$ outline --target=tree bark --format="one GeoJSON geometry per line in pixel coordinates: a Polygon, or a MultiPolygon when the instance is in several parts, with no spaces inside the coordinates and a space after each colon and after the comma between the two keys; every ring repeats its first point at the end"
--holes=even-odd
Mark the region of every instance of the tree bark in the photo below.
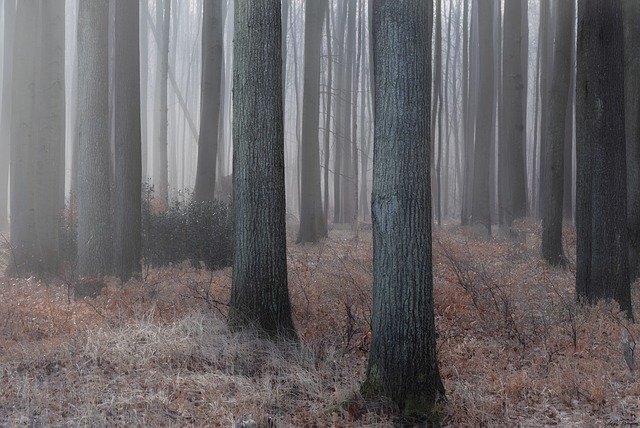
{"type": "Polygon", "coordinates": [[[204,12],[202,41],[203,45],[202,56],[201,109],[197,169],[194,197],[197,201],[212,201],[215,197],[216,167],[216,159],[217,155],[221,105],[221,95],[223,52],[222,0],[206,0],[203,5],[204,12]]]}
{"type": "Polygon", "coordinates": [[[307,2],[305,7],[304,68],[301,162],[300,225],[297,239],[297,243],[318,242],[326,233],[322,203],[319,140],[320,67],[323,22],[327,5],[326,0],[316,0],[312,2],[307,2]]]}
{"type": "Polygon", "coordinates": [[[2,33],[3,42],[2,82],[0,81],[2,93],[0,108],[0,230],[6,230],[8,226],[9,215],[8,211],[9,205],[9,194],[8,190],[9,182],[9,173],[11,146],[11,109],[12,87],[13,47],[15,16],[15,2],[9,1],[3,4],[3,23],[4,29],[2,33]]]}
{"type": "Polygon", "coordinates": [[[445,394],[439,372],[436,353],[436,336],[432,290],[433,283],[431,241],[430,150],[429,114],[431,81],[429,17],[432,13],[431,1],[417,0],[398,1],[374,0],[373,32],[375,83],[375,124],[373,204],[374,274],[374,297],[372,327],[372,341],[366,380],[363,386],[363,394],[390,397],[406,415],[426,419],[433,415],[435,402],[445,394]]]}
{"type": "Polygon", "coordinates": [[[577,231],[577,252],[576,293],[579,298],[594,302],[599,299],[614,299],[628,315],[632,315],[628,257],[626,149],[625,145],[624,42],[622,2],[618,0],[579,0],[578,7],[577,80],[577,158],[578,162],[576,227],[577,231]]]}
{"type": "Polygon", "coordinates": [[[234,169],[233,179],[234,185],[235,251],[230,311],[229,315],[231,324],[237,327],[255,328],[273,336],[295,337],[287,281],[285,210],[283,104],[282,84],[281,17],[279,0],[237,0],[235,7],[234,75],[233,109],[234,169]]]}
{"type": "Polygon", "coordinates": [[[142,173],[140,79],[139,19],[140,7],[136,2],[116,2],[115,7],[115,27],[114,36],[115,52],[114,65],[115,73],[114,80],[115,146],[115,189],[114,272],[124,282],[141,273],[142,232],[141,227],[141,193],[142,173]]]}
{"type": "Polygon", "coordinates": [[[112,273],[113,248],[110,197],[110,162],[108,100],[108,29],[109,7],[108,3],[100,0],[83,0],[79,2],[78,23],[78,63],[79,67],[78,98],[78,125],[79,131],[78,152],[78,216],[77,235],[78,249],[77,272],[81,276],[107,275],[112,273]]]}
{"type": "Polygon", "coordinates": [[[572,23],[575,17],[574,12],[574,3],[570,1],[552,3],[553,13],[556,17],[556,42],[552,52],[553,58],[553,72],[546,97],[550,103],[545,108],[547,126],[542,139],[546,140],[543,165],[545,169],[540,172],[545,176],[546,189],[542,196],[543,217],[542,222],[543,226],[541,250],[543,258],[552,266],[564,265],[566,261],[563,253],[562,240],[564,177],[565,161],[564,157],[566,132],[565,134],[568,97],[555,95],[559,94],[567,94],[570,87],[572,63],[572,23]]]}

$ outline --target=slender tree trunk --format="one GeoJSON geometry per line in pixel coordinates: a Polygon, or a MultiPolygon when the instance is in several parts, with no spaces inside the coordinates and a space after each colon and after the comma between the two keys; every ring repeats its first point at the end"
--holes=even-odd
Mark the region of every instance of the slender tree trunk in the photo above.
{"type": "Polygon", "coordinates": [[[155,150],[153,154],[154,164],[154,182],[156,183],[157,199],[166,205],[168,202],[168,138],[167,134],[168,128],[167,83],[168,79],[169,59],[169,42],[170,34],[171,0],[156,0],[156,28],[158,35],[156,39],[158,42],[158,63],[156,73],[156,87],[155,100],[156,108],[154,124],[154,128],[156,133],[155,146],[155,150]]]}
{"type": "Polygon", "coordinates": [[[220,119],[221,97],[223,41],[222,5],[220,0],[206,0],[203,5],[203,14],[204,12],[202,39],[203,46],[202,53],[201,111],[200,122],[200,128],[198,146],[198,162],[194,194],[194,198],[198,201],[212,201],[215,197],[216,165],[220,119]]]}
{"type": "Polygon", "coordinates": [[[434,403],[445,394],[437,365],[436,336],[432,290],[433,284],[431,238],[431,223],[429,117],[431,84],[429,16],[432,12],[431,2],[422,0],[394,1],[375,0],[373,24],[374,66],[376,77],[373,214],[374,260],[374,297],[372,327],[372,341],[366,380],[363,386],[364,395],[383,395],[392,399],[405,415],[431,419],[434,403]]]}
{"type": "Polygon", "coordinates": [[[491,206],[490,202],[491,172],[490,162],[491,158],[492,134],[492,129],[494,122],[494,100],[495,96],[494,85],[494,49],[493,42],[494,4],[493,0],[478,0],[479,20],[480,66],[478,115],[476,125],[476,139],[474,163],[474,183],[472,220],[474,225],[482,225],[490,236],[491,232],[491,206]]]}
{"type": "Polygon", "coordinates": [[[326,60],[327,74],[325,91],[326,91],[325,101],[326,105],[325,109],[324,138],[324,210],[325,236],[328,236],[329,208],[329,175],[330,153],[330,147],[332,128],[331,126],[332,122],[332,113],[333,97],[332,93],[333,89],[333,63],[332,48],[331,11],[328,6],[325,13],[326,45],[327,56],[326,60]]]}
{"type": "Polygon", "coordinates": [[[148,90],[149,68],[149,57],[148,10],[148,0],[140,0],[140,33],[139,37],[140,43],[140,81],[141,89],[140,102],[141,115],[142,167],[142,178],[145,182],[149,177],[147,163],[148,165],[148,149],[149,145],[148,130],[148,90]]]}
{"type": "Polygon", "coordinates": [[[3,38],[3,53],[1,90],[2,94],[0,109],[0,231],[4,231],[9,225],[8,221],[9,195],[8,189],[9,183],[9,173],[11,146],[11,110],[13,57],[14,53],[13,46],[15,17],[15,2],[11,1],[7,1],[2,5],[3,9],[3,30],[0,34],[3,38]]]}
{"type": "Polygon", "coordinates": [[[300,224],[297,243],[316,242],[326,235],[325,224],[323,216],[320,168],[319,133],[320,77],[320,68],[323,20],[326,13],[327,4],[326,0],[316,0],[305,5],[304,66],[303,109],[302,123],[301,172],[301,185],[300,224]]]}
{"type": "Polygon", "coordinates": [[[78,252],[77,271],[80,276],[105,275],[112,273],[112,257],[113,249],[110,198],[110,159],[108,105],[108,29],[109,7],[108,3],[100,0],[83,0],[79,2],[78,23],[79,78],[78,91],[78,126],[79,130],[78,177],[78,228],[77,232],[78,252]]]}
{"type": "Polygon", "coordinates": [[[231,300],[229,317],[232,324],[238,327],[256,328],[269,334],[295,338],[296,334],[292,318],[287,279],[284,169],[284,147],[280,0],[236,0],[235,10],[234,73],[233,111],[234,167],[233,179],[234,183],[235,248],[231,300]]]}
{"type": "Polygon", "coordinates": [[[503,225],[509,228],[514,219],[526,216],[526,181],[525,158],[526,90],[524,74],[528,71],[523,66],[523,57],[527,56],[526,38],[524,34],[527,30],[522,19],[522,9],[526,7],[527,0],[513,0],[505,2],[502,59],[503,63],[502,84],[502,115],[500,129],[502,133],[499,140],[499,170],[500,216],[503,225]]]}
{"type": "Polygon", "coordinates": [[[114,272],[124,282],[141,273],[142,232],[141,227],[141,207],[142,183],[140,81],[139,17],[140,7],[136,2],[116,2],[115,7],[115,63],[114,90],[115,128],[115,206],[114,237],[115,243],[114,272]]]}
{"type": "Polygon", "coordinates": [[[570,1],[553,3],[553,12],[556,17],[556,31],[557,39],[553,52],[553,72],[547,96],[549,103],[545,108],[547,128],[543,138],[546,142],[545,148],[542,174],[546,177],[545,182],[547,187],[543,195],[545,199],[542,204],[543,208],[542,256],[551,265],[556,266],[565,264],[562,243],[562,233],[564,178],[565,158],[564,160],[565,132],[568,97],[554,95],[568,93],[571,78],[572,24],[574,20],[574,3],[570,1]]]}
{"type": "Polygon", "coordinates": [[[629,247],[627,216],[627,183],[624,103],[624,42],[622,2],[618,0],[579,0],[578,8],[577,83],[577,148],[578,164],[576,225],[577,229],[577,254],[576,291],[579,298],[593,302],[599,299],[614,299],[628,315],[632,316],[628,255],[629,247]]]}
{"type": "MultiPolygon", "coordinates": [[[[542,108],[546,111],[546,107],[550,104],[549,96],[559,96],[550,92],[551,81],[553,73],[553,55],[555,35],[554,17],[551,11],[555,1],[549,0],[541,0],[540,4],[541,10],[541,21],[539,39],[540,48],[539,53],[541,55],[540,62],[540,100],[542,108]]],[[[545,210],[544,205],[546,198],[545,193],[548,187],[546,180],[547,178],[543,172],[548,169],[545,165],[546,141],[544,136],[548,134],[548,115],[542,110],[540,118],[539,165],[538,189],[537,204],[538,209],[536,215],[541,218],[545,210]]]]}

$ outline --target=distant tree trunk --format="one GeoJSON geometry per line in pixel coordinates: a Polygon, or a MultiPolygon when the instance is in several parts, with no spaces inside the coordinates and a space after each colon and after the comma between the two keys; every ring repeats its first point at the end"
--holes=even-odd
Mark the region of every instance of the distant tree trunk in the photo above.
{"type": "Polygon", "coordinates": [[[324,213],[325,231],[328,236],[329,208],[329,174],[330,152],[330,147],[332,127],[331,128],[332,120],[331,121],[333,98],[332,94],[333,88],[333,67],[332,44],[331,17],[331,9],[327,7],[325,12],[326,42],[327,57],[326,61],[327,73],[325,93],[326,91],[325,101],[326,105],[325,109],[324,138],[324,213]]]}
{"type": "MultiPolygon", "coordinates": [[[[475,137],[474,133],[475,125],[475,106],[471,92],[476,90],[475,85],[470,84],[474,73],[470,72],[472,68],[471,53],[476,51],[475,44],[471,43],[471,39],[475,32],[470,30],[471,23],[475,21],[476,14],[474,12],[477,6],[476,0],[469,2],[464,0],[463,23],[463,74],[462,78],[463,92],[463,118],[462,122],[464,129],[464,173],[461,206],[461,225],[469,225],[471,220],[471,209],[473,181],[473,153],[475,137]],[[470,19],[469,15],[470,3],[473,8],[470,19]]],[[[476,25],[472,27],[475,29],[476,25]]]]}
{"type": "Polygon", "coordinates": [[[543,226],[541,250],[543,258],[552,266],[564,265],[565,261],[562,244],[563,198],[565,158],[564,160],[565,132],[568,98],[556,94],[567,94],[570,86],[572,63],[572,23],[575,18],[573,1],[561,1],[553,3],[553,13],[556,17],[555,24],[556,43],[552,53],[553,57],[553,71],[548,88],[550,92],[546,97],[550,103],[545,108],[547,127],[542,138],[546,141],[545,148],[542,175],[546,177],[545,181],[546,185],[542,203],[543,211],[542,222],[543,226]]]}
{"type": "Polygon", "coordinates": [[[202,63],[201,106],[200,127],[198,147],[198,162],[194,194],[194,198],[198,201],[212,201],[215,197],[216,165],[221,105],[221,95],[223,52],[222,0],[206,0],[203,5],[204,14],[202,36],[202,63]]]}
{"type": "Polygon", "coordinates": [[[148,108],[149,50],[148,17],[149,13],[148,8],[148,0],[140,0],[140,33],[139,37],[140,43],[140,101],[141,119],[142,169],[142,178],[145,182],[149,179],[148,168],[148,149],[149,145],[148,128],[149,119],[148,108]]]}
{"type": "Polygon", "coordinates": [[[494,100],[495,96],[494,85],[494,48],[493,44],[494,0],[478,0],[479,20],[480,63],[479,70],[479,92],[476,128],[476,138],[474,164],[474,177],[472,215],[472,224],[484,226],[488,234],[491,235],[491,207],[490,200],[491,170],[490,166],[492,139],[492,130],[494,122],[494,100]]]}
{"type": "Polygon", "coordinates": [[[279,335],[294,339],[296,335],[292,318],[287,279],[284,168],[284,147],[280,0],[236,0],[235,9],[234,72],[233,112],[234,166],[233,170],[235,231],[235,253],[229,318],[233,326],[259,329],[272,336],[279,335]]]}
{"type": "Polygon", "coordinates": [[[578,162],[576,227],[577,231],[577,254],[576,291],[578,297],[593,302],[599,299],[614,299],[628,315],[632,316],[631,296],[629,280],[627,212],[627,177],[626,164],[624,96],[624,42],[622,2],[618,0],[578,0],[577,86],[577,150],[578,162]]]}
{"type": "Polygon", "coordinates": [[[26,0],[18,3],[15,19],[15,44],[13,55],[11,115],[11,232],[14,261],[11,273],[19,276],[33,274],[39,275],[57,273],[60,264],[59,231],[59,222],[63,207],[64,189],[65,92],[64,77],[64,0],[26,0]]]}
{"type": "Polygon", "coordinates": [[[79,130],[78,153],[78,216],[77,235],[78,249],[77,272],[81,276],[106,275],[112,273],[112,257],[113,249],[110,198],[110,159],[108,105],[108,31],[109,3],[99,0],[83,0],[79,2],[78,23],[79,80],[78,85],[78,126],[79,130]]]}
{"type": "Polygon", "coordinates": [[[156,70],[156,87],[155,100],[156,108],[154,124],[154,128],[156,133],[155,144],[155,152],[153,153],[154,165],[154,181],[156,184],[157,197],[165,206],[168,202],[168,141],[167,137],[168,125],[167,88],[169,62],[169,47],[171,4],[172,0],[156,0],[156,29],[159,35],[156,39],[158,42],[158,62],[156,70]]]}
{"type": "Polygon", "coordinates": [[[525,217],[527,204],[526,191],[525,150],[526,96],[525,76],[528,70],[523,67],[523,57],[527,57],[528,48],[526,43],[527,22],[522,19],[522,10],[527,8],[527,0],[514,0],[505,2],[502,59],[503,63],[502,84],[502,120],[498,154],[499,160],[498,177],[499,189],[500,216],[503,225],[509,228],[515,218],[525,217]]]}
{"type": "Polygon", "coordinates": [[[436,348],[436,334],[432,291],[433,283],[431,241],[431,222],[429,118],[431,81],[429,17],[432,13],[430,1],[418,0],[396,1],[374,0],[373,32],[375,83],[375,124],[373,204],[374,270],[374,296],[372,326],[372,341],[366,380],[362,388],[364,395],[385,396],[393,400],[405,415],[427,419],[434,416],[429,413],[438,399],[445,394],[438,368],[436,348]]]}
{"type": "Polygon", "coordinates": [[[141,253],[142,249],[141,220],[142,169],[141,148],[140,67],[139,30],[139,5],[135,2],[116,2],[115,7],[115,55],[114,62],[115,74],[114,78],[115,142],[115,206],[114,237],[115,243],[114,272],[124,282],[141,273],[141,253]]]}
{"type": "Polygon", "coordinates": [[[345,178],[342,173],[343,167],[343,157],[344,151],[343,146],[347,144],[346,131],[345,104],[346,95],[345,86],[345,71],[346,67],[345,52],[345,42],[347,38],[347,18],[349,1],[345,0],[336,9],[337,16],[334,37],[336,41],[338,64],[340,65],[337,70],[337,86],[336,91],[338,95],[336,102],[336,114],[334,126],[334,145],[333,184],[334,190],[333,194],[334,198],[334,223],[339,224],[343,223],[342,190],[343,186],[342,182],[345,178]]]}
{"type": "Polygon", "coordinates": [[[629,259],[630,278],[632,282],[640,276],[640,57],[637,52],[640,47],[640,2],[633,0],[623,0],[625,38],[625,110],[627,162],[628,215],[629,241],[630,246],[629,259]]]}
{"type": "Polygon", "coordinates": [[[12,87],[13,49],[13,45],[15,17],[15,2],[7,1],[2,5],[4,13],[4,29],[0,34],[3,38],[3,52],[2,75],[1,87],[2,95],[0,107],[0,231],[6,230],[8,226],[9,176],[11,137],[11,109],[12,87]]]}
{"type": "MultiPolygon", "coordinates": [[[[542,218],[544,211],[544,203],[546,199],[545,193],[547,189],[546,179],[547,178],[543,172],[547,170],[545,165],[546,141],[544,136],[548,134],[548,115],[544,113],[550,102],[548,98],[552,95],[550,91],[551,81],[553,73],[553,65],[554,35],[556,28],[554,24],[554,16],[552,13],[552,8],[556,1],[546,0],[540,0],[541,15],[538,40],[539,44],[540,66],[540,87],[539,85],[541,109],[540,124],[539,159],[539,168],[537,206],[536,216],[542,218]]],[[[553,96],[559,96],[554,93],[553,96]]]]}
{"type": "Polygon", "coordinates": [[[319,139],[320,70],[323,20],[327,6],[326,0],[317,0],[312,2],[307,2],[305,7],[304,64],[303,108],[302,125],[301,168],[301,184],[300,225],[297,239],[297,243],[318,242],[326,233],[322,203],[319,139]]]}

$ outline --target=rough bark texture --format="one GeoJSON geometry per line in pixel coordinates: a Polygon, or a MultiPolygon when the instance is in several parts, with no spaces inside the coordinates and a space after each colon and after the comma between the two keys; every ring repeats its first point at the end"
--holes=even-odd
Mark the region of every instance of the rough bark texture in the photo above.
{"type": "Polygon", "coordinates": [[[220,119],[223,52],[223,33],[222,0],[208,0],[203,3],[204,12],[202,41],[203,45],[202,54],[202,64],[201,105],[200,128],[198,147],[198,158],[194,198],[199,201],[212,201],[215,197],[216,165],[220,119]]]}
{"type": "Polygon", "coordinates": [[[280,335],[291,338],[295,337],[287,280],[284,165],[284,147],[280,4],[280,0],[237,0],[235,6],[234,80],[233,102],[234,180],[235,251],[230,312],[230,322],[238,327],[256,328],[272,335],[280,335]]]}
{"type": "Polygon", "coordinates": [[[502,91],[501,120],[498,157],[499,161],[498,175],[500,214],[501,221],[506,227],[510,227],[514,219],[526,216],[526,182],[525,159],[526,88],[525,84],[527,68],[523,66],[523,58],[527,57],[528,48],[526,44],[527,21],[522,20],[522,10],[527,8],[526,0],[512,0],[505,2],[502,59],[503,68],[502,79],[502,91]]]}
{"type": "Polygon", "coordinates": [[[324,220],[322,202],[319,139],[320,64],[323,22],[327,5],[326,0],[316,0],[305,4],[305,30],[304,73],[301,160],[300,225],[297,239],[298,243],[311,242],[316,242],[327,234],[324,220]]]}
{"type": "Polygon", "coordinates": [[[430,164],[430,127],[429,120],[431,79],[429,18],[431,14],[431,2],[422,0],[374,0],[373,34],[375,82],[375,126],[373,200],[374,278],[374,296],[372,326],[372,342],[366,381],[362,388],[365,394],[387,396],[397,403],[407,416],[433,417],[433,405],[444,393],[436,358],[436,337],[432,287],[430,164]]]}
{"type": "Polygon", "coordinates": [[[78,126],[79,132],[78,151],[78,219],[77,232],[78,252],[77,271],[80,276],[89,276],[110,274],[112,270],[112,256],[113,250],[109,179],[110,160],[108,106],[108,27],[109,3],[101,0],[84,0],[79,2],[78,23],[79,80],[78,85],[78,126]]]}
{"type": "Polygon", "coordinates": [[[578,7],[577,83],[577,158],[578,162],[576,227],[577,231],[577,255],[576,288],[578,297],[593,302],[599,299],[615,299],[628,315],[632,314],[629,278],[628,254],[626,149],[625,145],[623,23],[621,0],[579,0],[578,7]]]}
{"type": "Polygon", "coordinates": [[[484,226],[490,236],[492,223],[490,198],[491,174],[490,161],[491,157],[492,135],[495,108],[494,101],[495,96],[494,85],[494,40],[493,36],[494,8],[494,0],[478,0],[480,56],[479,76],[479,93],[476,126],[476,140],[474,154],[474,177],[472,202],[472,224],[484,226]]]}
{"type": "Polygon", "coordinates": [[[114,34],[115,52],[114,65],[115,73],[114,80],[115,160],[115,240],[114,271],[124,282],[141,272],[141,190],[142,176],[140,87],[139,12],[139,4],[135,2],[116,2],[115,7],[115,30],[114,34]]]}
{"type": "MultiPolygon", "coordinates": [[[[572,22],[574,21],[574,4],[570,1],[560,1],[552,5],[554,14],[556,18],[556,32],[557,37],[553,53],[553,73],[549,87],[550,92],[547,97],[549,103],[545,108],[547,127],[546,132],[542,137],[546,141],[545,150],[542,154],[545,158],[542,164],[545,169],[540,172],[545,176],[546,189],[542,196],[546,199],[542,202],[543,224],[541,251],[543,257],[550,265],[557,266],[565,263],[562,244],[563,202],[564,186],[565,150],[566,122],[568,98],[561,94],[568,94],[571,79],[573,38],[572,22]]],[[[566,161],[571,162],[571,158],[566,161]]]]}
{"type": "Polygon", "coordinates": [[[627,166],[628,211],[630,280],[634,280],[640,276],[640,129],[640,58],[638,54],[640,47],[640,2],[633,0],[623,0],[624,11],[625,45],[625,99],[627,166]]]}

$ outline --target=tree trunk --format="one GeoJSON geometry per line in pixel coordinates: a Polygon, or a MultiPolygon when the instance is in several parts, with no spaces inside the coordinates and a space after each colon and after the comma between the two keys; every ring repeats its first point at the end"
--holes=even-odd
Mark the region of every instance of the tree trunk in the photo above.
{"type": "Polygon", "coordinates": [[[640,127],[640,58],[637,54],[640,44],[640,2],[633,0],[623,0],[624,11],[625,45],[625,109],[627,164],[628,215],[629,241],[630,248],[629,259],[630,279],[633,281],[640,276],[640,127]]]}
{"type": "Polygon", "coordinates": [[[198,146],[198,159],[194,198],[198,201],[212,201],[215,197],[216,165],[221,105],[221,92],[222,76],[223,42],[222,0],[206,0],[203,5],[204,14],[202,36],[202,64],[201,105],[200,128],[198,146]]]}
{"type": "Polygon", "coordinates": [[[514,219],[526,216],[526,186],[525,153],[526,95],[525,76],[527,69],[523,67],[523,57],[527,56],[526,38],[523,34],[529,30],[523,26],[528,23],[522,19],[522,11],[526,6],[526,0],[514,0],[505,2],[502,59],[503,63],[502,84],[502,122],[499,129],[502,133],[499,139],[499,165],[498,172],[500,213],[501,223],[509,229],[514,219]]]}
{"type": "Polygon", "coordinates": [[[0,109],[0,231],[6,230],[9,224],[8,222],[9,194],[8,190],[9,182],[9,175],[11,139],[11,110],[13,57],[14,53],[13,46],[15,15],[15,2],[9,1],[2,5],[4,13],[3,18],[4,29],[1,34],[3,38],[3,46],[2,79],[0,82],[2,94],[0,109]]]}
{"type": "Polygon", "coordinates": [[[627,211],[627,189],[624,103],[624,40],[622,6],[621,0],[579,0],[578,7],[577,80],[577,150],[578,162],[576,227],[577,231],[577,254],[576,291],[578,297],[593,302],[599,299],[614,299],[628,315],[632,315],[630,286],[629,281],[627,211]]]}
{"type": "Polygon", "coordinates": [[[494,85],[494,49],[493,42],[494,4],[493,0],[478,0],[479,22],[480,61],[479,72],[479,92],[476,128],[476,141],[474,157],[474,177],[472,213],[472,224],[483,226],[491,236],[491,206],[490,202],[491,170],[490,166],[492,139],[492,130],[494,122],[494,100],[495,96],[494,85]]]}
{"type": "Polygon", "coordinates": [[[132,2],[117,2],[115,6],[115,25],[114,38],[115,50],[114,67],[115,71],[113,92],[115,116],[115,205],[114,237],[115,243],[114,272],[124,282],[141,273],[141,253],[142,249],[141,220],[142,169],[141,148],[140,70],[139,27],[139,4],[132,2]]]}
{"type": "Polygon", "coordinates": [[[317,0],[312,2],[307,2],[305,7],[304,62],[303,111],[302,120],[301,173],[301,182],[300,225],[297,239],[297,243],[317,242],[326,234],[322,203],[319,139],[320,70],[323,20],[327,6],[326,0],[317,0]]]}
{"type": "Polygon", "coordinates": [[[78,85],[78,126],[79,130],[78,153],[78,218],[77,233],[78,251],[77,272],[81,276],[106,275],[112,273],[112,255],[113,251],[110,197],[110,159],[108,105],[108,27],[109,7],[108,3],[100,0],[83,0],[79,2],[78,23],[79,80],[78,85]]]}
{"type": "Polygon", "coordinates": [[[565,265],[562,242],[563,202],[565,158],[564,160],[565,132],[568,97],[555,95],[559,94],[567,94],[570,86],[572,63],[572,23],[575,18],[573,2],[565,1],[553,3],[557,39],[553,51],[553,70],[547,96],[549,103],[545,108],[547,128],[543,138],[546,142],[545,148],[542,174],[545,178],[546,188],[543,194],[544,201],[542,201],[543,213],[542,222],[543,226],[541,250],[543,258],[552,266],[565,265]]]}
{"type": "Polygon", "coordinates": [[[362,388],[364,395],[387,396],[398,405],[405,416],[427,419],[434,416],[433,405],[445,394],[437,363],[435,322],[432,291],[433,283],[431,237],[431,221],[429,120],[431,83],[429,16],[432,12],[430,1],[418,0],[396,1],[374,0],[373,34],[375,81],[375,125],[373,201],[374,277],[374,296],[372,326],[372,341],[366,380],[362,388]]]}
{"type": "Polygon", "coordinates": [[[157,44],[158,60],[156,72],[156,87],[155,100],[156,108],[154,124],[154,128],[156,133],[155,144],[155,150],[153,154],[154,163],[154,183],[156,183],[157,199],[166,205],[168,202],[168,141],[167,137],[168,125],[167,88],[169,62],[169,47],[171,4],[172,0],[156,0],[156,29],[159,34],[156,39],[159,43],[157,44]]]}
{"type": "Polygon", "coordinates": [[[235,253],[229,318],[233,326],[259,329],[273,336],[280,335],[294,339],[296,335],[292,318],[287,279],[284,168],[284,147],[280,0],[237,0],[235,6],[234,81],[233,103],[234,175],[235,253]]]}

